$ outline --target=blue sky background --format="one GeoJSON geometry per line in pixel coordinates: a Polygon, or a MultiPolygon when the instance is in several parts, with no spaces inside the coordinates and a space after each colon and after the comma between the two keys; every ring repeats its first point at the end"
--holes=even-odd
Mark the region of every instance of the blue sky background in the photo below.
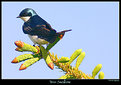
{"type": "MultiPolygon", "coordinates": [[[[16,46],[14,44],[15,41],[20,40],[26,43],[33,45],[32,41],[29,39],[27,35],[23,33],[22,29],[23,21],[20,19],[15,18],[19,15],[19,13],[25,8],[32,8],[44,19],[49,23],[50,23],[52,27],[58,31],[61,31],[67,29],[72,29],[72,31],[65,34],[65,35],[62,40],[57,43],[50,51],[55,53],[56,54],[61,57],[61,56],[70,57],[73,52],[78,49],[82,48],[82,49],[86,54],[86,55],[82,63],[79,68],[82,71],[87,74],[92,74],[92,71],[97,64],[102,64],[102,68],[101,71],[103,71],[105,75],[105,79],[118,79],[119,77],[119,2],[2,2],[2,78],[5,79],[57,79],[63,75],[65,74],[60,70],[55,68],[52,70],[48,67],[43,59],[29,67],[26,70],[20,71],[19,70],[20,65],[24,62],[17,63],[19,64],[12,64],[11,61],[16,57],[23,54],[28,53],[28,52],[23,53],[15,51],[16,46]]],[[[70,65],[75,66],[76,60],[70,65]]]]}

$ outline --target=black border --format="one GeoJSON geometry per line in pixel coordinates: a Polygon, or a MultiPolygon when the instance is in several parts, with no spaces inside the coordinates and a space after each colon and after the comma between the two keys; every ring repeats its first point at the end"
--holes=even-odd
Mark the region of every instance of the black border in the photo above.
{"type": "MultiPolygon", "coordinates": [[[[106,85],[109,84],[114,84],[115,85],[120,83],[120,57],[119,58],[119,79],[4,79],[1,78],[2,76],[2,57],[1,58],[1,67],[0,72],[1,74],[0,79],[3,81],[8,80],[17,80],[18,82],[14,81],[16,82],[12,82],[12,83],[19,84],[19,83],[20,82],[20,84],[23,84],[27,82],[22,81],[24,82],[22,82],[18,80],[24,80],[28,81],[29,80],[29,82],[26,83],[32,83],[31,82],[35,84],[97,84],[95,85],[100,84],[106,85]],[[36,82],[33,82],[33,80],[36,80],[36,82]]],[[[48,1],[43,0],[45,1],[38,1],[41,2],[119,2],[119,24],[120,22],[120,1],[117,0],[113,1],[99,1],[101,0],[95,1],[89,1],[91,0],[87,1],[89,0],[85,1],[76,1],[78,0],[72,1],[54,1],[46,0],[48,1]]],[[[9,1],[5,0],[0,2],[39,2],[35,0],[36,1],[18,1],[20,0],[14,1],[9,1]]],[[[1,49],[2,47],[2,26],[1,27],[1,49]]],[[[119,38],[119,53],[120,51],[120,36],[119,38]]],[[[119,26],[119,37],[120,35],[120,24],[119,26]]],[[[1,5],[1,13],[2,11],[2,3],[0,3],[1,5]]],[[[1,14],[1,20],[2,18],[2,12],[1,14]]],[[[2,25],[2,23],[0,24],[2,25]]],[[[119,55],[120,56],[120,52],[119,55]]],[[[7,81],[6,83],[8,83],[7,81]]],[[[1,55],[2,56],[2,53],[1,55]]]]}

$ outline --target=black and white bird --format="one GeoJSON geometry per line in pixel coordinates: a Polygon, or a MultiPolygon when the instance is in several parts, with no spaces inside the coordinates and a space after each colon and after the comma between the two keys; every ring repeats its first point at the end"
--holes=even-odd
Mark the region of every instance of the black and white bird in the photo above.
{"type": "Polygon", "coordinates": [[[48,23],[37,14],[34,10],[30,8],[25,8],[27,9],[22,10],[18,17],[16,18],[21,18],[24,22],[23,26],[22,28],[24,33],[27,34],[28,34],[29,38],[31,39],[34,44],[35,47],[35,43],[36,44],[42,45],[52,43],[56,40],[57,37],[62,38],[64,36],[65,32],[71,31],[71,29],[69,30],[65,30],[60,32],[56,32],[56,30],[51,27],[49,23],[48,23]]]}

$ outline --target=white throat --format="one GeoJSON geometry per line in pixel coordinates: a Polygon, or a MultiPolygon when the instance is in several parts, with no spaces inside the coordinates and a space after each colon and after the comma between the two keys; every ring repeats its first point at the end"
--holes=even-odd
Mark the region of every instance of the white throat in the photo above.
{"type": "Polygon", "coordinates": [[[26,17],[21,17],[21,19],[25,22],[29,20],[31,18],[28,16],[26,17]]]}

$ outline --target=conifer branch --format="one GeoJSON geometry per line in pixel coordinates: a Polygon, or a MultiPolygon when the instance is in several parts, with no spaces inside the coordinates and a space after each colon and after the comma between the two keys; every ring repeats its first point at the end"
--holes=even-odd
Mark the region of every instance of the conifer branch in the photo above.
{"type": "MultiPolygon", "coordinates": [[[[35,46],[35,47],[25,43],[21,41],[16,41],[15,44],[17,47],[15,50],[21,52],[27,51],[30,52],[34,53],[32,54],[24,54],[14,58],[12,62],[13,63],[18,63],[22,61],[27,60],[20,66],[19,70],[23,70],[30,66],[36,62],[42,59],[43,58],[48,66],[49,68],[53,70],[54,69],[54,65],[55,65],[60,69],[65,72],[66,72],[65,75],[62,76],[58,79],[95,79],[95,77],[101,69],[102,68],[102,64],[98,64],[94,69],[92,72],[92,75],[88,75],[83,72],[82,71],[78,69],[85,56],[85,52],[82,52],[82,49],[78,49],[70,56],[70,60],[68,57],[61,56],[63,57],[59,58],[58,59],[57,54],[55,56],[53,52],[52,54],[48,51],[59,41],[59,37],[54,43],[48,45],[48,47],[46,49],[42,46],[35,46]],[[76,65],[75,67],[70,65],[77,57],[76,65]]],[[[104,77],[104,73],[101,71],[98,76],[99,79],[103,79],[104,77]]]]}

